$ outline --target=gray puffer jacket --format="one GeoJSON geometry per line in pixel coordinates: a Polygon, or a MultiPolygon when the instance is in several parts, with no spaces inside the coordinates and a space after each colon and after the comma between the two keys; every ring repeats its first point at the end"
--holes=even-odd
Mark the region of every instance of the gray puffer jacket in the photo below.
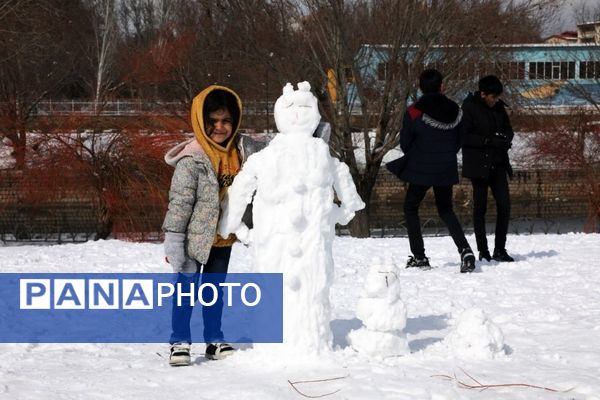
{"type": "MultiPolygon", "coordinates": [[[[162,227],[163,232],[186,233],[186,247],[187,255],[203,264],[207,262],[215,236],[220,212],[219,189],[216,173],[209,158],[194,137],[172,148],[165,156],[165,161],[175,168],[169,193],[169,205],[162,227]]],[[[240,135],[237,145],[242,165],[249,155],[260,150],[265,147],[266,143],[257,141],[247,136],[240,135]]]]}

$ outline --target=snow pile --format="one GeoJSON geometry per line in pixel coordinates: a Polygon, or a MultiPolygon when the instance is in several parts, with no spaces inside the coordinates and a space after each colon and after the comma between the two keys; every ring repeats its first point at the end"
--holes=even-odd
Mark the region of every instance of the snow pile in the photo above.
{"type": "Polygon", "coordinates": [[[454,328],[445,339],[444,342],[447,346],[454,354],[457,358],[478,359],[493,359],[504,356],[506,353],[504,342],[504,336],[499,326],[492,322],[482,309],[474,308],[465,311],[458,317],[454,328]]]}
{"type": "Polygon", "coordinates": [[[347,224],[364,204],[358,195],[347,166],[331,156],[328,145],[322,140],[311,136],[320,122],[317,99],[310,91],[310,84],[302,82],[295,91],[290,83],[283,88],[283,95],[276,101],[274,114],[279,133],[265,149],[250,156],[228,191],[218,232],[223,238],[233,231],[241,241],[251,244],[254,270],[258,272],[284,273],[283,335],[285,347],[295,352],[323,352],[331,349],[330,309],[329,291],[333,281],[333,267],[332,245],[335,237],[335,223],[347,224]],[[247,204],[253,202],[253,229],[249,230],[242,220],[247,204]],[[334,188],[341,205],[334,204],[334,188]]]}
{"type": "Polygon", "coordinates": [[[368,356],[381,359],[383,358],[404,355],[410,352],[406,335],[403,331],[406,326],[407,318],[407,313],[405,305],[400,296],[400,283],[398,278],[399,274],[396,265],[389,260],[382,264],[381,258],[375,257],[367,277],[362,296],[358,301],[357,310],[357,317],[362,320],[364,326],[357,330],[351,331],[348,335],[348,341],[355,350],[368,356]]]}

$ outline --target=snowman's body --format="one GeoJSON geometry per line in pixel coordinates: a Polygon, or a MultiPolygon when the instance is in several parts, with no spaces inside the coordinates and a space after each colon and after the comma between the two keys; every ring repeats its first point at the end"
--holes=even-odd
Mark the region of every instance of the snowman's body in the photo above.
{"type": "Polygon", "coordinates": [[[357,303],[357,318],[363,322],[363,327],[348,334],[347,339],[352,348],[370,357],[381,359],[409,354],[410,352],[405,331],[407,319],[406,307],[400,296],[400,284],[397,266],[389,260],[382,264],[380,257],[375,257],[365,281],[363,292],[357,303]]]}
{"type": "Polygon", "coordinates": [[[229,190],[219,228],[221,236],[231,231],[237,233],[240,240],[252,242],[253,265],[257,272],[280,272],[284,274],[283,332],[285,345],[298,350],[319,352],[331,348],[329,290],[333,277],[332,247],[336,223],[346,224],[364,204],[357,193],[347,166],[330,155],[328,145],[321,139],[311,137],[320,120],[316,99],[310,92],[308,84],[301,83],[297,92],[288,84],[275,106],[275,118],[280,132],[265,149],[250,156],[229,190]],[[253,201],[253,229],[250,233],[240,221],[246,205],[253,201]],[[341,202],[341,206],[334,204],[334,190],[341,202]]]}

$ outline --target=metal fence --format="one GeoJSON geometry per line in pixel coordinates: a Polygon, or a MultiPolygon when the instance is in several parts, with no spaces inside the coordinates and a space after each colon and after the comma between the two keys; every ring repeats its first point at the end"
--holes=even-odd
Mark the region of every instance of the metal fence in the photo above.
{"type": "MultiPolygon", "coordinates": [[[[161,101],[153,102],[138,100],[120,100],[98,103],[91,101],[43,101],[37,104],[34,114],[41,116],[89,115],[110,116],[165,115],[185,115],[189,113],[189,106],[180,102],[163,102],[161,101]]],[[[249,115],[271,115],[272,111],[273,103],[265,101],[254,101],[250,102],[244,102],[244,114],[249,115]]]]}
{"type": "MultiPolygon", "coordinates": [[[[189,111],[189,105],[180,102],[150,101],[138,99],[139,100],[117,100],[98,103],[91,101],[54,101],[50,100],[39,102],[33,113],[38,116],[61,116],[74,115],[91,116],[95,115],[102,116],[128,116],[151,115],[187,115],[189,111]]],[[[597,111],[597,107],[590,105],[585,106],[524,106],[517,109],[518,113],[523,115],[538,114],[567,115],[578,112],[586,112],[597,111]]],[[[274,102],[268,101],[246,101],[243,105],[245,115],[259,116],[272,115],[274,102]]],[[[357,116],[362,115],[361,107],[354,107],[350,110],[352,115],[357,116]]],[[[367,112],[375,114],[375,109],[367,112]]]]}

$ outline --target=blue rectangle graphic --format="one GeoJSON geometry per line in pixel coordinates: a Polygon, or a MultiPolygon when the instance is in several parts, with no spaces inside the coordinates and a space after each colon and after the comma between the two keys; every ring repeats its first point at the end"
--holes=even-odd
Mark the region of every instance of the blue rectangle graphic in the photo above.
{"type": "Polygon", "coordinates": [[[183,342],[282,343],[282,274],[246,273],[212,274],[96,273],[0,273],[0,343],[148,343],[183,342]]]}

